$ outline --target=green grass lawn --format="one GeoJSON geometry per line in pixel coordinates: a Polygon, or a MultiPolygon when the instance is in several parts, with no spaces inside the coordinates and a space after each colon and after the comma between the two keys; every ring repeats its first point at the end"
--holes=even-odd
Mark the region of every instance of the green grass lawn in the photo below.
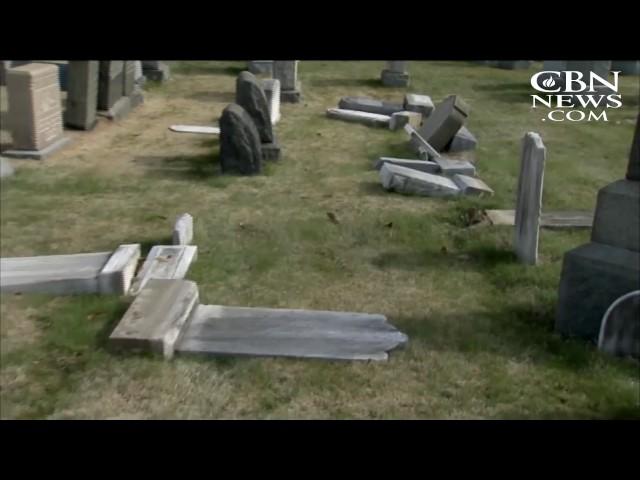
{"type": "Polygon", "coordinates": [[[201,302],[230,305],[358,311],[383,314],[410,338],[407,348],[392,353],[389,362],[359,363],[280,359],[227,358],[221,359],[177,358],[170,363],[153,356],[112,354],[105,349],[105,340],[128,306],[123,298],[90,296],[1,295],[1,418],[610,418],[640,417],[638,363],[604,356],[592,344],[563,339],[552,330],[563,252],[588,241],[589,231],[541,231],[539,267],[526,267],[513,260],[511,227],[465,227],[464,215],[468,208],[514,208],[521,140],[526,131],[540,132],[548,150],[543,201],[543,210],[593,210],[598,189],[624,176],[638,107],[638,77],[621,77],[624,108],[609,112],[609,123],[541,122],[543,112],[531,109],[529,79],[533,71],[506,71],[464,62],[410,62],[411,88],[382,88],[378,79],[383,62],[302,62],[298,66],[304,97],[300,104],[282,104],[282,120],[276,127],[284,158],[255,177],[220,176],[217,138],[168,132],[169,124],[213,124],[234,96],[235,79],[245,62],[173,62],[171,82],[147,88],[145,104],[117,125],[101,122],[93,132],[70,132],[74,143],[46,162],[16,161],[17,175],[1,184],[1,253],[4,257],[113,250],[122,243],[141,243],[146,253],[153,245],[169,242],[174,218],[185,210],[194,216],[198,259],[187,276],[199,285],[201,302]],[[449,94],[459,94],[473,107],[467,126],[478,137],[477,174],[497,192],[493,198],[451,200],[410,197],[384,192],[371,165],[379,155],[412,157],[403,130],[395,132],[327,119],[324,112],[345,95],[367,95],[399,103],[406,92],[424,93],[439,101],[449,94]],[[340,224],[329,222],[327,212],[334,212],[340,224]]]}

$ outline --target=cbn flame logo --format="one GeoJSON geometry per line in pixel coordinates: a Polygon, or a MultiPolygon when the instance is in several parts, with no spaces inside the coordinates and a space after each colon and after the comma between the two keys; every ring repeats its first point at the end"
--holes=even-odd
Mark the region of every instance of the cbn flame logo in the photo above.
{"type": "Polygon", "coordinates": [[[552,77],[549,77],[542,82],[542,85],[546,88],[550,88],[554,86],[556,82],[554,81],[552,77]]]}

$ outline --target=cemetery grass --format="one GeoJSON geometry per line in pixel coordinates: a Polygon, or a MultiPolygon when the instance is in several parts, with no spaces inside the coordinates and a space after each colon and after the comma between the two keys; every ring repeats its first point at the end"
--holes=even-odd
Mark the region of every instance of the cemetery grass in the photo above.
{"type": "Polygon", "coordinates": [[[283,104],[277,131],[284,158],[256,177],[220,176],[217,138],[168,132],[169,124],[213,124],[234,96],[235,79],[242,62],[180,62],[172,64],[173,80],[163,85],[148,85],[144,105],[118,124],[101,121],[94,132],[69,132],[74,143],[46,162],[16,161],[17,175],[1,183],[1,255],[14,256],[109,251],[124,243],[141,243],[145,254],[153,245],[170,242],[172,222],[182,211],[194,215],[198,259],[187,276],[198,283],[202,302],[213,304],[357,311],[383,314],[410,338],[407,348],[392,352],[388,362],[366,363],[254,358],[177,358],[170,363],[151,355],[112,354],[106,347],[106,338],[128,306],[125,298],[92,296],[1,295],[0,413],[2,418],[311,418],[408,419],[417,418],[640,418],[638,362],[604,356],[591,344],[561,338],[552,329],[563,252],[588,241],[589,231],[541,231],[539,267],[524,267],[513,260],[510,227],[468,226],[469,210],[484,208],[514,208],[521,138],[526,131],[539,131],[549,151],[543,198],[543,210],[594,209],[598,189],[624,175],[638,104],[637,78],[622,78],[623,108],[610,112],[608,123],[542,123],[540,111],[530,110],[529,71],[506,71],[464,62],[411,62],[411,88],[382,88],[377,81],[383,62],[300,62],[304,100],[299,105],[283,104]],[[468,125],[479,141],[477,172],[497,193],[490,199],[442,200],[410,197],[384,192],[371,165],[378,156],[409,156],[405,134],[327,119],[323,113],[344,95],[367,95],[398,102],[407,91],[430,94],[435,102],[454,92],[463,96],[473,108],[468,125]]]}

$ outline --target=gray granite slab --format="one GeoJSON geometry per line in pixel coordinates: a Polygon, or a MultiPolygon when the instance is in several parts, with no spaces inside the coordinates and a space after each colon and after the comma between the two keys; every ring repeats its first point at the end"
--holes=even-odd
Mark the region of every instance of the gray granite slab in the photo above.
{"type": "Polygon", "coordinates": [[[388,127],[391,118],[390,116],[365,112],[352,110],[347,110],[332,108],[326,110],[326,115],[330,118],[359,123],[370,126],[383,127],[388,127]]]}
{"type": "Polygon", "coordinates": [[[197,246],[187,245],[159,245],[152,248],[140,270],[133,281],[130,291],[130,295],[137,295],[149,280],[154,279],[180,279],[184,278],[190,266],[197,258],[197,246]]]}
{"type": "Polygon", "coordinates": [[[395,165],[413,169],[427,173],[436,174],[440,172],[440,168],[437,163],[425,160],[405,159],[389,157],[381,157],[375,162],[374,167],[376,170],[380,170],[385,163],[389,163],[395,165]]]}
{"type": "Polygon", "coordinates": [[[238,307],[215,305],[199,305],[175,350],[181,354],[275,356],[346,360],[387,360],[389,351],[407,343],[408,337],[388,323],[384,315],[344,312],[238,307]]]}
{"type": "Polygon", "coordinates": [[[450,179],[446,177],[427,173],[385,162],[380,171],[380,178],[382,185],[385,189],[394,191],[402,194],[435,197],[445,197],[456,196],[460,194],[460,190],[456,184],[450,179]]]}
{"type": "Polygon", "coordinates": [[[172,235],[172,240],[174,245],[188,245],[192,243],[193,239],[193,218],[189,213],[184,213],[176,219],[172,235]]]}

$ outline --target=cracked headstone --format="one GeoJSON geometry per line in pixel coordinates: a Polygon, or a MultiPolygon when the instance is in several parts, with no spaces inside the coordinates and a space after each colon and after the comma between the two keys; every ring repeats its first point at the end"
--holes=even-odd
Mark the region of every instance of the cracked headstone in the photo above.
{"type": "Polygon", "coordinates": [[[434,109],[434,105],[432,100],[430,96],[410,93],[405,95],[404,104],[404,110],[410,111],[417,112],[422,114],[424,118],[428,117],[434,109]]]}
{"type": "Polygon", "coordinates": [[[436,174],[440,172],[440,168],[437,163],[425,160],[405,159],[389,157],[380,157],[374,165],[375,170],[380,170],[385,163],[409,168],[427,173],[436,174]]]}
{"type": "Polygon", "coordinates": [[[629,356],[638,359],[640,358],[640,289],[626,294],[614,301],[604,314],[600,329],[598,341],[598,348],[606,353],[617,356],[629,356]]]}
{"type": "Polygon", "coordinates": [[[368,97],[342,97],[339,102],[338,107],[345,110],[353,110],[385,115],[391,115],[394,113],[403,111],[403,106],[399,104],[381,101],[368,97]]]}
{"type": "Polygon", "coordinates": [[[301,96],[301,82],[297,79],[298,64],[298,60],[292,60],[288,61],[273,61],[273,78],[280,80],[281,96],[281,102],[290,103],[299,103],[301,96]]]}
{"type": "Polygon", "coordinates": [[[407,61],[387,61],[385,69],[382,70],[381,75],[382,84],[386,86],[397,87],[405,87],[409,85],[409,74],[407,70],[407,61]]]}
{"type": "Polygon", "coordinates": [[[455,174],[452,179],[460,189],[463,195],[483,197],[484,196],[492,196],[495,192],[484,182],[477,178],[460,174],[455,174]]]}
{"type": "Polygon", "coordinates": [[[193,218],[189,213],[184,213],[178,217],[174,225],[172,236],[172,241],[174,245],[188,245],[192,243],[193,239],[193,218]]]}

